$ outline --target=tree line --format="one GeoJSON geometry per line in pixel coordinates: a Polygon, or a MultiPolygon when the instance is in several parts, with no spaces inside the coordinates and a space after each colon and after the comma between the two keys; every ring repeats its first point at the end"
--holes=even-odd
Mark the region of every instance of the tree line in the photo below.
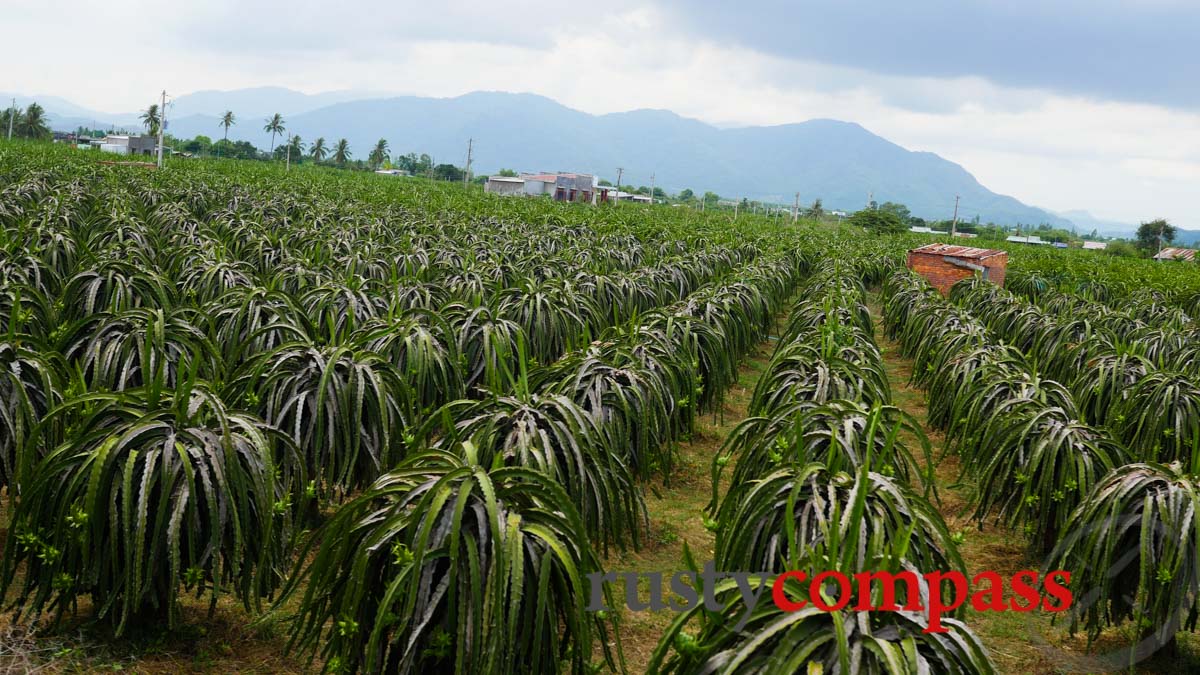
{"type": "Polygon", "coordinates": [[[7,137],[11,125],[12,134],[13,138],[20,138],[36,140],[43,140],[51,137],[52,133],[47,122],[45,110],[37,102],[32,102],[23,110],[11,106],[5,109],[0,117],[0,137],[7,137]]]}

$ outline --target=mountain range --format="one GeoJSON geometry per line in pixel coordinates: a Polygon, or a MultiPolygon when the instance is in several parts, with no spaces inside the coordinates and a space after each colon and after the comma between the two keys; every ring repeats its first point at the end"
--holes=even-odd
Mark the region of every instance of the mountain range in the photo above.
{"type": "MultiPolygon", "coordinates": [[[[797,191],[803,205],[820,198],[827,209],[858,210],[869,200],[905,203],[914,215],[933,220],[951,218],[957,194],[962,201],[960,215],[1008,225],[1047,223],[1086,232],[1092,230],[1086,212],[1053,213],[988,190],[961,166],[932,153],[907,150],[854,123],[823,119],[783,125],[720,128],[667,111],[647,109],[599,115],[574,110],[541,95],[478,91],[449,99],[408,96],[379,97],[365,92],[333,92],[311,95],[272,86],[231,91],[202,91],[175,98],[168,110],[168,132],[181,139],[201,135],[220,139],[219,115],[233,109],[239,122],[229,130],[230,140],[245,140],[265,149],[272,142],[262,128],[272,111],[284,115],[288,134],[299,134],[305,141],[324,136],[328,145],[346,137],[356,158],[364,158],[379,138],[387,139],[391,153],[427,153],[437,162],[465,164],[468,139],[472,139],[472,169],[479,175],[510,167],[521,171],[570,171],[590,173],[615,181],[618,167],[623,167],[622,185],[656,185],[674,193],[688,187],[699,193],[710,189],[726,198],[743,198],[790,205],[797,191]]],[[[66,131],[81,126],[140,128],[136,113],[110,114],[92,111],[57,97],[16,96],[20,107],[35,99],[46,109],[52,126],[66,131]]],[[[1126,234],[1136,227],[1111,222],[1113,232],[1126,234]]]]}

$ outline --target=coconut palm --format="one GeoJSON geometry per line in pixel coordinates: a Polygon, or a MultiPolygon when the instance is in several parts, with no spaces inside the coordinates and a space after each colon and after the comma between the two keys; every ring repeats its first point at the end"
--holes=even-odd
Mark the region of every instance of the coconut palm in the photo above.
{"type": "Polygon", "coordinates": [[[293,135],[288,139],[287,148],[288,158],[295,157],[298,162],[303,156],[305,145],[299,135],[293,135]]]}
{"type": "Polygon", "coordinates": [[[37,102],[32,102],[26,109],[24,113],[17,116],[16,120],[15,133],[25,138],[36,139],[44,138],[50,135],[50,130],[47,124],[44,110],[37,102]]]}
{"type": "MultiPolygon", "coordinates": [[[[236,119],[233,112],[228,110],[223,113],[218,125],[223,127],[224,131],[223,141],[227,144],[228,142],[228,132],[230,127],[236,123],[236,119]]],[[[218,146],[218,157],[220,154],[220,146],[218,146]]]]}
{"type": "Polygon", "coordinates": [[[264,127],[264,131],[271,133],[271,142],[270,153],[274,154],[275,139],[276,135],[281,135],[286,131],[285,122],[280,113],[275,113],[272,117],[268,118],[264,127]]]}
{"type": "Polygon", "coordinates": [[[148,128],[148,133],[152,136],[157,136],[161,119],[161,115],[158,104],[151,104],[148,109],[141,114],[139,118],[144,126],[148,128]]]}
{"type": "Polygon", "coordinates": [[[334,148],[332,157],[334,162],[339,166],[344,166],[347,161],[351,158],[351,153],[348,142],[345,138],[341,138],[336,144],[334,148]]]}
{"type": "Polygon", "coordinates": [[[388,156],[387,152],[388,148],[388,144],[386,140],[381,138],[371,152],[369,156],[368,161],[372,167],[376,169],[388,160],[388,156]]]}
{"type": "Polygon", "coordinates": [[[319,136],[311,145],[309,149],[309,154],[315,161],[319,162],[323,161],[328,153],[328,149],[324,138],[319,136]]]}

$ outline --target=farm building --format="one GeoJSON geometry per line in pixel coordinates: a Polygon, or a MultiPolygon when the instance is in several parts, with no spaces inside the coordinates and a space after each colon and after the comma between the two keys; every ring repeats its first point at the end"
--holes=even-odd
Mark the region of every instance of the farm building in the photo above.
{"type": "Polygon", "coordinates": [[[907,257],[907,267],[921,275],[945,296],[954,284],[979,272],[984,279],[1001,286],[1004,284],[1007,261],[1007,253],[999,250],[977,248],[947,244],[931,244],[909,251],[907,257]]]}
{"type": "Polygon", "coordinates": [[[525,194],[525,179],[517,177],[497,176],[490,176],[485,185],[485,191],[489,193],[505,196],[517,196],[525,194]]]}
{"type": "Polygon", "coordinates": [[[626,201],[630,201],[642,203],[652,203],[653,199],[649,196],[621,191],[612,186],[600,186],[596,188],[599,202],[626,201]]]}
{"type": "Polygon", "coordinates": [[[533,196],[549,195],[556,201],[563,201],[593,203],[596,192],[597,179],[593,176],[588,174],[560,173],[550,174],[524,174],[520,177],[523,182],[524,193],[533,196]]]}
{"type": "Polygon", "coordinates": [[[1088,241],[1084,241],[1082,247],[1083,249],[1088,250],[1103,250],[1107,249],[1107,243],[1103,242],[1088,241]]]}
{"type": "Polygon", "coordinates": [[[913,226],[909,228],[909,231],[914,233],[933,234],[938,234],[932,228],[925,226],[913,226]]]}
{"type": "Polygon", "coordinates": [[[155,137],[134,135],[113,135],[109,134],[103,139],[100,145],[100,150],[126,155],[154,155],[157,149],[157,141],[155,137]]]}
{"type": "Polygon", "coordinates": [[[1052,242],[1044,241],[1038,236],[1031,235],[1027,236],[1018,236],[1008,236],[1005,241],[1012,243],[1022,243],[1038,245],[1048,245],[1052,242]]]}
{"type": "Polygon", "coordinates": [[[1195,260],[1196,251],[1192,249],[1180,248],[1164,248],[1159,253],[1154,256],[1154,260],[1173,260],[1191,262],[1195,260]]]}

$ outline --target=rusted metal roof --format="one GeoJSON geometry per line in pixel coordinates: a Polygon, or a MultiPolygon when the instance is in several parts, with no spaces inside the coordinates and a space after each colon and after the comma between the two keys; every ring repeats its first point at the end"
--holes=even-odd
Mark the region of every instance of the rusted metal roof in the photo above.
{"type": "Polygon", "coordinates": [[[1181,248],[1165,248],[1153,257],[1154,259],[1163,260],[1177,260],[1192,261],[1195,259],[1196,251],[1191,249],[1181,248]]]}
{"type": "Polygon", "coordinates": [[[1006,252],[999,250],[978,248],[948,244],[934,243],[914,249],[909,253],[915,253],[937,255],[968,259],[984,259],[1000,255],[1006,255],[1006,252]]]}

